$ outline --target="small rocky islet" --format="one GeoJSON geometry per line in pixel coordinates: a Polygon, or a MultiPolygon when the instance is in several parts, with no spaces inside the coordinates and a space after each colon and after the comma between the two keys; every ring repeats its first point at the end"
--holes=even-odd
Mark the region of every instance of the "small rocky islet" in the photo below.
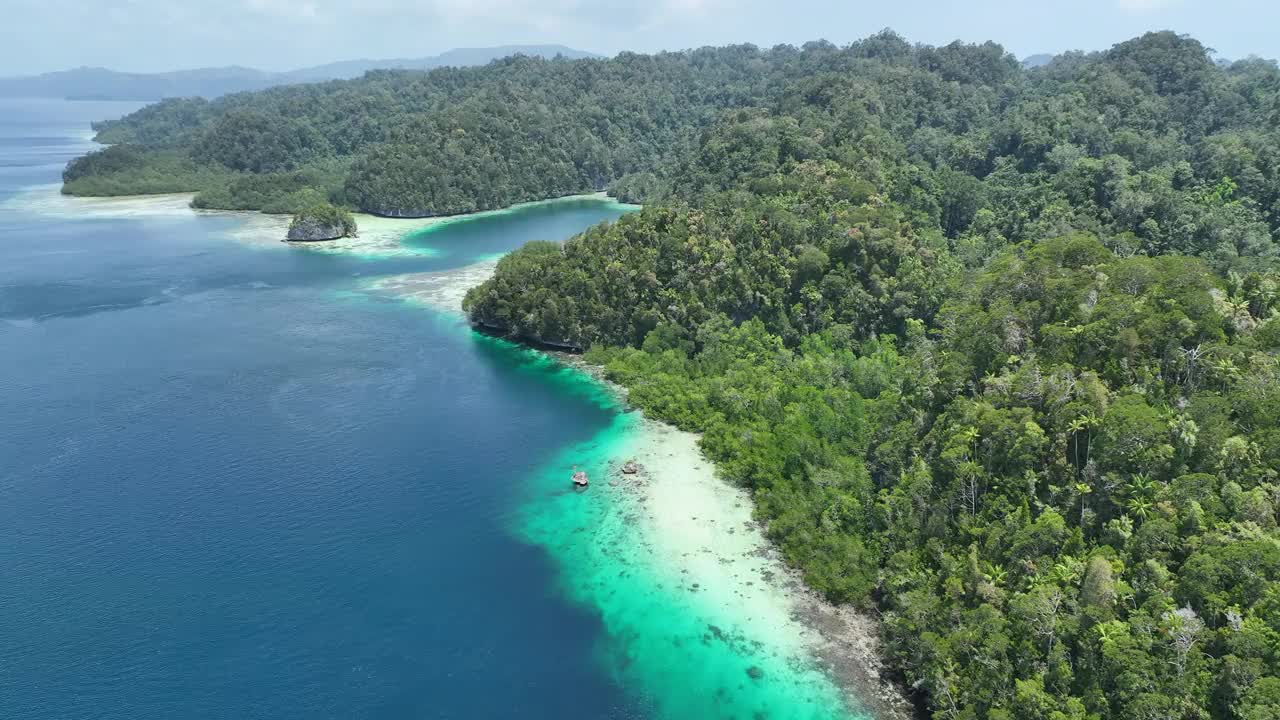
{"type": "Polygon", "coordinates": [[[357,236],[357,224],[351,212],[343,208],[327,203],[321,203],[295,214],[289,226],[286,237],[286,242],[310,242],[334,240],[357,236]]]}

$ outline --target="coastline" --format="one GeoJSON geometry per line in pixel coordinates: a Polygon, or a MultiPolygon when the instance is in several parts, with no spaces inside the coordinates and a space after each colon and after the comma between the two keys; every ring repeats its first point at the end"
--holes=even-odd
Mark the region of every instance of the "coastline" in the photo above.
{"type": "MultiPolygon", "coordinates": [[[[834,682],[848,706],[879,720],[910,720],[918,716],[902,685],[893,678],[881,652],[878,621],[870,614],[847,605],[834,605],[807,585],[798,570],[788,565],[775,545],[766,538],[767,525],[754,517],[754,503],[748,491],[721,478],[713,463],[701,453],[698,434],[684,431],[635,411],[641,424],[632,455],[644,466],[646,458],[657,460],[647,485],[642,487],[641,503],[648,507],[653,536],[661,538],[684,537],[658,556],[667,563],[697,577],[714,578],[718,587],[733,588],[733,603],[741,609],[744,602],[755,608],[760,620],[777,622],[783,615],[791,622],[780,628],[800,642],[794,649],[802,661],[810,661],[834,682]],[[691,535],[700,535],[698,552],[705,558],[712,547],[719,555],[716,566],[688,564],[691,535]],[[690,526],[699,518],[704,521],[701,530],[690,526]],[[736,551],[745,562],[734,562],[732,556],[736,551]],[[700,508],[692,515],[688,508],[700,508]],[[758,575],[760,582],[748,579],[758,575]]],[[[562,363],[591,377],[625,405],[627,390],[605,378],[603,368],[583,361],[579,355],[549,353],[562,363]]]]}
{"type": "MultiPolygon", "coordinates": [[[[533,542],[549,549],[565,567],[567,591],[583,603],[599,609],[612,637],[628,639],[610,650],[626,658],[614,671],[627,684],[650,685],[638,676],[661,672],[646,665],[646,642],[669,642],[651,656],[684,652],[686,665],[717,676],[701,678],[703,688],[727,678],[747,681],[700,709],[704,717],[719,717],[722,711],[753,712],[751,702],[775,708],[799,701],[791,718],[830,718],[838,704],[849,717],[906,720],[915,713],[902,688],[888,677],[880,652],[876,619],[849,606],[834,606],[807,587],[766,537],[748,492],[721,479],[698,447],[698,437],[627,408],[625,389],[603,378],[603,370],[574,355],[532,350],[581,375],[609,396],[620,410],[618,425],[592,444],[568,450],[534,485],[554,499],[535,499],[517,531],[533,542]],[[695,620],[684,627],[656,627],[652,615],[671,605],[681,605],[695,620]],[[592,484],[587,494],[564,498],[565,480],[576,466],[588,470],[592,484]],[[635,460],[643,469],[633,477],[620,472],[624,461],[635,460]],[[629,577],[644,578],[644,582],[626,582],[629,577]],[[778,685],[765,692],[766,681],[778,685]]],[[[367,284],[370,291],[392,295],[465,321],[459,303],[467,290],[492,275],[496,259],[454,269],[388,277],[367,284]]],[[[654,698],[658,711],[666,701],[696,706],[700,698],[676,693],[674,698],[654,698]]]]}
{"type": "Polygon", "coordinates": [[[0,210],[17,211],[58,218],[75,218],[87,215],[106,219],[175,216],[186,216],[197,212],[189,206],[194,193],[179,193],[131,196],[91,197],[70,196],[61,194],[61,182],[28,186],[0,203],[0,210]]]}
{"type": "Polygon", "coordinates": [[[33,186],[0,202],[0,211],[14,210],[62,218],[75,218],[90,215],[103,218],[178,217],[199,216],[217,218],[233,218],[239,221],[228,233],[232,239],[249,247],[278,250],[292,248],[318,253],[353,255],[374,259],[433,256],[439,253],[430,247],[403,243],[404,239],[434,227],[480,218],[512,213],[530,207],[586,200],[611,200],[605,191],[521,203],[504,208],[467,214],[413,218],[398,218],[354,212],[358,228],[358,237],[291,245],[283,242],[292,216],[254,211],[191,208],[190,203],[196,193],[179,193],[98,197],[62,195],[60,182],[33,186]]]}
{"type": "MultiPolygon", "coordinates": [[[[841,717],[893,720],[911,718],[912,710],[897,685],[882,679],[875,620],[848,608],[835,607],[813,594],[783,561],[754,517],[750,494],[720,479],[699,449],[697,437],[627,409],[624,390],[604,379],[602,369],[585,364],[578,356],[529,350],[530,356],[559,368],[569,377],[566,387],[597,395],[619,411],[616,425],[586,445],[569,448],[530,483],[528,501],[511,532],[550,552],[561,565],[565,594],[598,613],[608,632],[599,659],[621,685],[644,695],[657,717],[758,717],[826,720],[841,717]],[[593,487],[582,496],[566,490],[568,474],[576,464],[589,469],[593,487]],[[634,458],[645,468],[637,478],[620,474],[619,463],[634,458]]],[[[227,233],[234,241],[266,250],[296,247],[280,242],[289,218],[252,212],[192,209],[189,194],[107,198],[62,197],[54,184],[5,201],[44,214],[116,218],[200,215],[240,220],[227,233]]],[[[460,303],[467,290],[491,276],[499,259],[490,257],[476,263],[442,271],[384,276],[365,282],[366,292],[420,304],[464,324],[460,303]]],[[[361,238],[307,245],[305,250],[376,257],[433,254],[428,246],[413,247],[401,241],[432,226],[514,211],[539,202],[464,216],[398,219],[359,215],[361,238]]],[[[551,203],[602,197],[603,193],[540,201],[551,203]]],[[[479,341],[514,345],[492,337],[479,341]]]]}

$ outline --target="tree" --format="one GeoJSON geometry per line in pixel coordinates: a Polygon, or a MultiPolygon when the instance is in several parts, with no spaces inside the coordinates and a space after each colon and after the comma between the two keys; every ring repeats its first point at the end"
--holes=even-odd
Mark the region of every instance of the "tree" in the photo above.
{"type": "Polygon", "coordinates": [[[1109,616],[1116,599],[1116,590],[1111,565],[1105,558],[1095,555],[1088,562],[1081,589],[1080,599],[1082,604],[1088,608],[1098,611],[1102,616],[1109,616]]]}

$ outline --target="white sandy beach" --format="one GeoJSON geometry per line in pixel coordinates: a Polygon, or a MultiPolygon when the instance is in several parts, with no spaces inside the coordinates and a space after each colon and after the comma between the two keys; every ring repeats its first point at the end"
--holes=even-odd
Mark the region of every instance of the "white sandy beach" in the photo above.
{"type": "Polygon", "coordinates": [[[709,618],[732,617],[752,628],[772,645],[803,663],[807,657],[822,666],[854,701],[870,706],[877,718],[910,718],[910,709],[897,689],[879,678],[878,640],[874,622],[851,609],[834,607],[807,589],[794,571],[787,567],[754,518],[749,493],[718,478],[713,464],[702,455],[697,436],[646,418],[629,452],[643,470],[636,479],[618,481],[638,508],[645,548],[655,567],[664,569],[670,582],[686,589],[697,588],[689,597],[709,618]]]}
{"type": "Polygon", "coordinates": [[[197,215],[238,218],[242,221],[228,234],[232,239],[248,246],[269,249],[297,248],[312,252],[358,255],[373,258],[433,255],[436,251],[428,247],[408,245],[401,241],[406,237],[430,226],[456,222],[480,216],[508,213],[530,205],[581,200],[587,198],[603,199],[608,196],[602,192],[520,204],[507,208],[465,215],[419,218],[391,218],[360,213],[355,214],[358,230],[358,237],[310,243],[283,243],[291,217],[287,215],[271,215],[250,211],[205,210],[189,207],[195,193],[181,193],[112,197],[85,197],[62,195],[60,183],[34,186],[0,203],[0,211],[18,211],[56,218],[118,218],[175,217],[197,215]]]}
{"type": "Polygon", "coordinates": [[[0,203],[0,210],[17,211],[54,218],[80,218],[85,217],[110,218],[133,218],[146,217],[185,216],[194,213],[189,204],[195,193],[179,193],[156,195],[113,197],[81,197],[62,195],[60,182],[29,187],[0,203]]]}
{"type": "Polygon", "coordinates": [[[245,245],[265,249],[281,250],[294,247],[316,252],[382,257],[434,254],[429,248],[409,246],[400,242],[405,236],[429,226],[450,220],[446,218],[393,219],[363,214],[356,214],[359,236],[331,241],[300,244],[283,243],[291,217],[286,215],[272,215],[246,211],[203,210],[189,207],[194,193],[182,193],[113,197],[82,197],[61,195],[59,183],[32,187],[0,204],[0,210],[20,211],[56,218],[160,218],[198,215],[235,218],[241,221],[227,234],[230,238],[245,245]]]}

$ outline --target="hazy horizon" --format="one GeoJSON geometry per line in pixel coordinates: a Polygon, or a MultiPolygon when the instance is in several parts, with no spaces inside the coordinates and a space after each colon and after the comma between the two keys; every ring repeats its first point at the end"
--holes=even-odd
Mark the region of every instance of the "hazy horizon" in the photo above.
{"type": "Polygon", "coordinates": [[[781,4],[762,0],[659,0],[643,3],[608,0],[371,0],[356,7],[336,0],[196,0],[183,4],[149,0],[125,0],[105,9],[83,0],[11,0],[7,23],[0,31],[0,76],[28,75],[87,66],[130,72],[159,72],[206,67],[243,66],[270,71],[283,71],[344,60],[424,57],[456,48],[508,45],[558,44],[607,56],[626,50],[644,52],[749,42],[764,47],[823,39],[843,45],[889,27],[911,41],[939,45],[958,40],[969,42],[996,41],[1018,57],[1071,50],[1099,50],[1154,29],[1190,34],[1229,59],[1280,56],[1280,42],[1269,29],[1280,19],[1280,7],[1258,0],[1227,0],[1212,4],[1198,0],[1082,0],[1076,3],[1039,4],[1009,0],[978,0],[962,5],[925,0],[901,0],[890,5],[857,1],[838,4],[809,0],[781,4]]]}
{"type": "MultiPolygon", "coordinates": [[[[411,55],[368,55],[335,57],[318,62],[284,67],[265,67],[236,62],[176,67],[164,67],[153,69],[132,69],[100,64],[84,64],[55,68],[27,73],[0,73],[0,78],[21,77],[31,77],[53,73],[86,69],[102,69],[118,72],[143,75],[205,70],[230,69],[242,69],[273,73],[286,73],[331,65],[369,61],[412,60],[442,56],[453,51],[486,50],[493,48],[540,47],[562,47],[580,52],[581,48],[564,46],[560,43],[526,43],[512,42],[495,44],[490,46],[461,46],[446,48],[436,51],[418,53],[411,55]]],[[[605,54],[592,53],[604,57],[605,54]]]]}

